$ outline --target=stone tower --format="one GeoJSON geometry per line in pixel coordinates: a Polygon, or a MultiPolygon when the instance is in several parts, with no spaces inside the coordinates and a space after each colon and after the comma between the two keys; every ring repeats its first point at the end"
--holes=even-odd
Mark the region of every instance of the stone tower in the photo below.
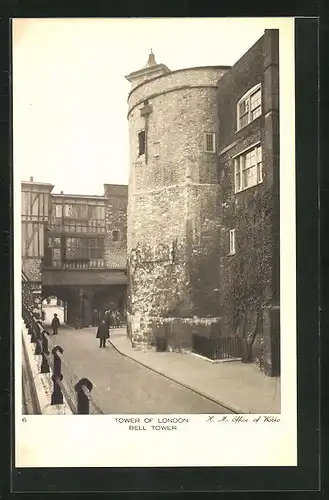
{"type": "Polygon", "coordinates": [[[217,82],[229,68],[216,66],[190,68],[173,71],[163,64],[157,64],[152,50],[145,68],[126,76],[132,85],[128,100],[128,112],[130,147],[130,174],[128,196],[128,231],[127,240],[129,283],[128,298],[128,330],[133,340],[151,343],[157,338],[165,337],[169,348],[189,348],[192,344],[192,332],[207,336],[219,334],[220,318],[218,290],[220,266],[218,260],[219,236],[219,188],[217,178],[217,145],[216,134],[218,127],[217,94],[217,82]]]}

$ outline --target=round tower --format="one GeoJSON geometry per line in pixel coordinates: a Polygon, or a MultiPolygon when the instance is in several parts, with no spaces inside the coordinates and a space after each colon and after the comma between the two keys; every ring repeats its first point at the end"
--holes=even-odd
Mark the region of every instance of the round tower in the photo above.
{"type": "Polygon", "coordinates": [[[173,348],[191,348],[193,332],[208,336],[219,327],[219,312],[218,308],[219,264],[218,260],[219,238],[217,163],[217,146],[216,135],[218,129],[217,82],[229,67],[201,67],[170,71],[166,65],[156,63],[152,50],[147,64],[143,69],[132,73],[126,77],[133,84],[128,99],[128,112],[130,147],[130,174],[128,194],[128,267],[129,279],[128,302],[128,329],[133,339],[151,343],[160,337],[165,338],[167,345],[173,348]]]}

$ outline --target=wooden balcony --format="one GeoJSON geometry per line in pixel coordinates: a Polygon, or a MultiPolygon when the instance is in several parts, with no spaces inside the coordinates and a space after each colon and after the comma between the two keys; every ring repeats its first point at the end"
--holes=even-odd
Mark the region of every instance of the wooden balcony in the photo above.
{"type": "Polygon", "coordinates": [[[45,260],[43,264],[43,269],[52,270],[87,270],[121,270],[125,271],[127,266],[126,257],[125,253],[122,255],[113,255],[109,260],[101,259],[68,259],[64,261],[57,260],[47,261],[45,260]]]}
{"type": "Polygon", "coordinates": [[[58,261],[53,261],[51,268],[52,267],[59,267],[63,269],[103,269],[108,268],[108,267],[105,260],[103,259],[83,259],[79,260],[68,260],[64,262],[58,261]]]}

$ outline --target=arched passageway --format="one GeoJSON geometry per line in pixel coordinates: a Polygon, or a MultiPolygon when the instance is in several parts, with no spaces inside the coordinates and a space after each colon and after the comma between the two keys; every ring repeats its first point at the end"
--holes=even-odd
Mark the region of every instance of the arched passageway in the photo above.
{"type": "Polygon", "coordinates": [[[49,326],[55,314],[56,314],[61,324],[67,323],[67,302],[60,298],[55,295],[51,295],[43,298],[42,303],[41,315],[44,326],[49,326]]]}
{"type": "Polygon", "coordinates": [[[117,286],[113,287],[109,286],[106,286],[94,292],[91,305],[93,312],[93,318],[98,318],[98,320],[104,315],[105,311],[110,310],[118,310],[123,318],[126,306],[126,286],[117,286]]]}
{"type": "Polygon", "coordinates": [[[119,310],[123,318],[126,305],[126,285],[109,286],[105,285],[101,286],[72,287],[67,286],[43,287],[43,299],[53,298],[52,306],[46,304],[42,307],[47,307],[48,311],[46,318],[48,323],[51,307],[63,308],[63,312],[60,312],[63,318],[63,322],[75,328],[81,328],[91,326],[97,326],[101,317],[103,316],[106,310],[119,310]]]}

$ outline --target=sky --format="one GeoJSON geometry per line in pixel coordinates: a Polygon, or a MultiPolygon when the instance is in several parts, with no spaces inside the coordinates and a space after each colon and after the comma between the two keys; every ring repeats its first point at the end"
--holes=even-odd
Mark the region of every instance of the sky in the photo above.
{"type": "Polygon", "coordinates": [[[128,144],[127,99],[131,84],[123,77],[146,66],[151,47],[158,63],[164,63],[171,70],[196,66],[217,65],[232,65],[262,36],[265,28],[278,28],[282,19],[251,19],[190,18],[144,19],[103,19],[14,19],[13,24],[13,147],[14,180],[28,180],[32,175],[35,182],[49,182],[55,186],[53,192],[103,195],[103,183],[127,184],[129,172],[129,148],[128,144]]]}

